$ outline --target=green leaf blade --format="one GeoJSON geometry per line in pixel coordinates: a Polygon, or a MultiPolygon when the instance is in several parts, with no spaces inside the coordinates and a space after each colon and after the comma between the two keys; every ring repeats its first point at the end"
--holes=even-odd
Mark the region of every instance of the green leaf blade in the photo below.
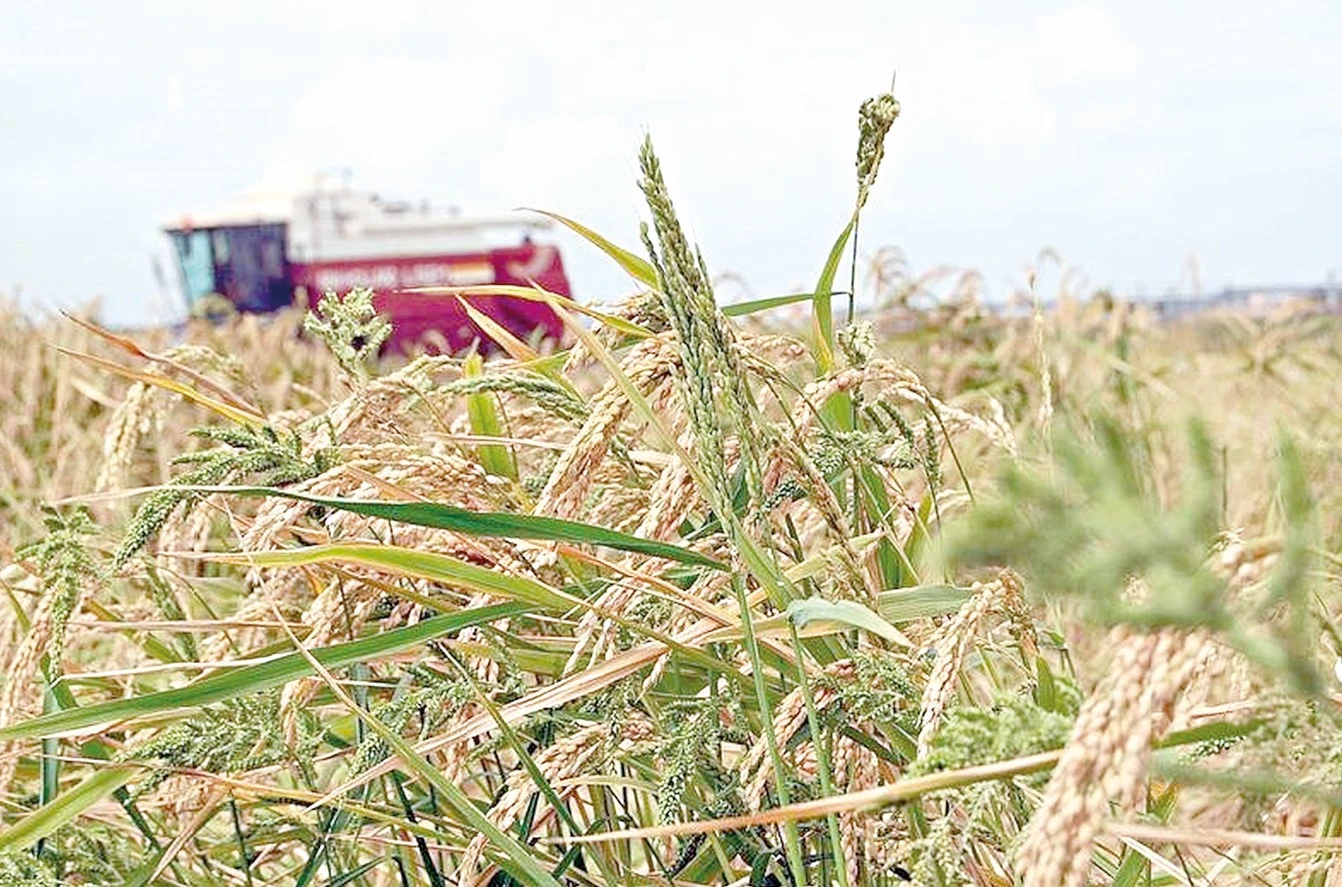
{"type": "MultiPolygon", "coordinates": [[[[280,686],[313,673],[307,661],[299,653],[290,653],[266,661],[227,670],[182,687],[55,712],[0,728],[0,741],[55,735],[96,725],[186,708],[195,708],[280,686]]],[[[380,633],[351,642],[312,650],[313,655],[327,668],[338,668],[401,651],[464,628],[521,615],[529,611],[529,607],[516,603],[507,603],[432,617],[415,625],[380,633]]]]}
{"type": "Polygon", "coordinates": [[[635,280],[655,289],[659,285],[656,272],[650,263],[630,251],[620,247],[599,234],[578,222],[557,213],[536,209],[528,209],[560,223],[595,246],[612,259],[635,280]]]}
{"type": "Polygon", "coordinates": [[[870,609],[854,601],[830,601],[817,596],[806,599],[793,601],[787,607],[788,617],[801,628],[811,621],[840,623],[872,633],[905,648],[911,648],[915,646],[903,633],[870,609]]]}
{"type": "Polygon", "coordinates": [[[313,495],[269,487],[227,486],[203,487],[182,488],[200,491],[252,497],[271,496],[293,499],[358,514],[481,537],[532,539],[601,546],[658,557],[694,566],[725,570],[727,566],[719,561],[675,544],[646,539],[595,525],[551,517],[500,512],[477,512],[446,504],[427,502],[390,502],[346,499],[313,495]]]}

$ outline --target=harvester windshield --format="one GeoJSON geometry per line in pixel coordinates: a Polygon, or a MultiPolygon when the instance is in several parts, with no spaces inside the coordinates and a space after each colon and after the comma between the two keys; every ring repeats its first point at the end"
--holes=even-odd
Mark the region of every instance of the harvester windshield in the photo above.
{"type": "Polygon", "coordinates": [[[206,229],[178,229],[169,231],[179,263],[184,293],[189,304],[193,306],[202,298],[213,293],[224,295],[240,310],[258,312],[272,311],[291,303],[293,295],[286,254],[286,226],[282,224],[260,224],[206,229]]]}

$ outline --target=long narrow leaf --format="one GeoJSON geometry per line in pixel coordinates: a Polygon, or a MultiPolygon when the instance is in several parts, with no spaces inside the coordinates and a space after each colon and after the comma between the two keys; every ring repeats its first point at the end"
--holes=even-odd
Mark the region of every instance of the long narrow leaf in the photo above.
{"type": "Polygon", "coordinates": [[[69,349],[58,347],[57,350],[66,355],[132,380],[149,384],[180,395],[236,423],[254,428],[264,422],[264,416],[249,409],[243,409],[208,396],[190,385],[164,376],[132,369],[101,357],[69,349]]]}
{"type": "Polygon", "coordinates": [[[646,338],[652,335],[647,329],[631,321],[580,304],[566,297],[551,293],[539,288],[495,284],[470,286],[435,286],[408,288],[403,292],[458,296],[502,296],[536,302],[557,303],[572,311],[585,315],[612,328],[637,337],[646,338]]]}
{"type": "MultiPolygon", "coordinates": [[[[503,437],[503,429],[491,392],[474,392],[466,396],[467,412],[472,430],[477,436],[503,437]]],[[[480,464],[489,475],[517,480],[517,466],[511,450],[499,444],[484,444],[479,447],[480,464]]],[[[462,364],[463,378],[467,379],[483,375],[483,359],[477,354],[472,354],[462,364]]]]}
{"type": "Polygon", "coordinates": [[[122,786],[129,780],[137,768],[132,766],[106,767],[80,781],[50,802],[24,817],[0,834],[0,850],[20,850],[53,833],[76,818],[85,810],[122,786]]]}
{"type": "Polygon", "coordinates": [[[62,310],[61,314],[74,323],[89,332],[100,337],[136,357],[149,362],[169,367],[191,380],[202,390],[213,392],[219,399],[245,412],[261,416],[261,411],[210,378],[188,366],[165,355],[147,351],[132,339],[115,334],[97,325],[62,310]]]}
{"type": "Polygon", "coordinates": [[[809,621],[836,622],[869,632],[909,649],[915,645],[899,630],[868,608],[854,601],[830,601],[817,596],[804,600],[797,600],[790,603],[787,609],[788,616],[796,625],[804,627],[809,621]]]}
{"type": "MultiPolygon", "coordinates": [[[[797,822],[855,810],[872,810],[914,799],[933,792],[989,781],[1007,779],[1052,768],[1062,756],[1062,749],[1053,749],[1034,754],[909,778],[868,789],[793,804],[743,815],[569,837],[564,840],[574,844],[621,840],[645,839],[723,832],[785,822],[797,822]]],[[[1161,748],[1173,748],[1203,741],[1213,736],[1224,737],[1243,736],[1255,729],[1255,725],[1223,722],[1171,733],[1156,745],[1161,748]]],[[[1181,777],[1194,773],[1211,776],[1213,772],[1178,764],[1181,777]]],[[[1270,791],[1290,791],[1296,784],[1274,783],[1270,791]]],[[[1232,783],[1240,774],[1220,772],[1216,776],[1232,783]]],[[[1338,796],[1332,792],[1318,792],[1332,803],[1338,796]]]]}
{"type": "Polygon", "coordinates": [[[536,351],[487,314],[474,307],[467,299],[458,296],[458,300],[464,310],[474,323],[478,326],[514,360],[518,362],[534,361],[540,356],[536,351]]]}
{"type": "Polygon", "coordinates": [[[477,537],[520,539],[534,539],[600,546],[658,557],[690,565],[726,570],[726,565],[710,557],[674,544],[642,538],[595,525],[543,516],[514,514],[505,512],[477,512],[445,504],[425,502],[387,502],[346,499],[320,496],[267,487],[231,486],[174,487],[174,488],[250,497],[273,496],[308,502],[330,508],[415,525],[447,530],[477,537]]]}
{"type": "Polygon", "coordinates": [[[998,780],[1048,769],[1056,765],[1062,750],[1053,750],[1019,758],[905,779],[887,785],[736,816],[614,831],[567,838],[572,843],[592,843],[604,841],[647,839],[731,831],[786,822],[796,822],[820,818],[832,813],[877,809],[892,804],[913,799],[932,792],[990,780],[998,780]]]}
{"type": "Polygon", "coordinates": [[[780,296],[768,297],[725,305],[720,308],[724,315],[734,317],[747,315],[805,301],[813,301],[817,295],[813,292],[807,292],[780,296]]]}
{"type": "Polygon", "coordinates": [[[650,263],[628,250],[618,246],[596,232],[573,220],[553,212],[535,209],[528,209],[562,224],[591,243],[612,259],[636,280],[655,289],[658,285],[656,271],[650,263]]]}
{"type": "MultiPolygon", "coordinates": [[[[263,662],[213,675],[183,687],[56,712],[0,728],[0,741],[55,735],[95,725],[185,708],[199,707],[276,687],[312,674],[310,666],[299,653],[291,653],[263,662]]],[[[338,668],[412,648],[435,638],[472,626],[521,615],[531,608],[517,603],[506,603],[429,618],[413,626],[388,631],[345,644],[335,645],[311,651],[327,668],[338,668]]]]}
{"type": "Polygon", "coordinates": [[[823,375],[834,368],[834,333],[831,296],[834,282],[844,251],[858,219],[855,213],[834,243],[815,289],[813,308],[813,352],[818,368],[823,375]]]}
{"type": "Polygon", "coordinates": [[[527,848],[488,819],[462,789],[448,779],[424,757],[415,751],[405,739],[357,704],[323,664],[290,631],[290,636],[299,653],[327,685],[335,697],[370,729],[413,771],[436,789],[465,824],[486,837],[493,846],[500,865],[512,874],[540,887],[561,887],[558,883],[527,848]]]}
{"type": "Polygon", "coordinates": [[[176,557],[193,557],[208,561],[260,567],[287,567],[333,563],[354,563],[379,568],[401,575],[424,579],[477,593],[489,593],[524,603],[532,607],[563,612],[581,606],[584,602],[539,581],[525,577],[509,575],[446,555],[378,543],[350,542],[253,552],[188,554],[174,553],[176,557]]]}
{"type": "Polygon", "coordinates": [[[962,604],[973,595],[970,589],[947,585],[934,584],[904,588],[883,592],[878,597],[878,613],[887,621],[893,623],[909,622],[915,619],[946,615],[956,612],[962,604]]]}

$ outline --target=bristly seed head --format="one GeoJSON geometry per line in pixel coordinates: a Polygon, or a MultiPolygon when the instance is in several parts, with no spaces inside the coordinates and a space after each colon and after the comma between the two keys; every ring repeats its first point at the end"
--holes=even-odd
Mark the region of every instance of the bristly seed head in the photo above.
{"type": "Polygon", "coordinates": [[[50,632],[47,653],[53,668],[58,669],[63,650],[66,625],[87,587],[101,583],[104,574],[101,566],[94,558],[88,546],[98,528],[87,508],[80,507],[65,513],[46,507],[44,521],[48,534],[45,538],[17,549],[18,557],[35,559],[41,574],[44,592],[49,603],[50,632]]]}
{"type": "MultiPolygon", "coordinates": [[[[653,218],[656,245],[646,225],[642,227],[643,241],[659,278],[662,304],[680,343],[683,371],[680,379],[697,446],[705,471],[721,500],[714,505],[723,508],[730,500],[722,426],[717,411],[722,408],[731,426],[742,430],[758,425],[750,419],[754,406],[746,383],[747,375],[734,346],[734,332],[717,306],[703,255],[690,247],[671,202],[659,162],[648,137],[640,150],[640,164],[643,176],[640,183],[653,218]]],[[[742,458],[751,495],[758,496],[761,487],[759,441],[749,434],[739,434],[742,458]]]]}
{"type": "Polygon", "coordinates": [[[856,160],[856,168],[859,193],[859,206],[865,205],[870,188],[874,185],[885,150],[885,139],[894,121],[900,113],[900,105],[891,94],[885,93],[869,99],[862,104],[859,113],[859,142],[856,160]]]}
{"type": "Polygon", "coordinates": [[[314,310],[309,311],[304,318],[303,331],[324,341],[339,364],[351,377],[363,381],[370,376],[368,364],[391,334],[393,326],[386,318],[378,314],[373,301],[373,290],[366,288],[355,288],[342,298],[333,292],[325,293],[314,310]]]}

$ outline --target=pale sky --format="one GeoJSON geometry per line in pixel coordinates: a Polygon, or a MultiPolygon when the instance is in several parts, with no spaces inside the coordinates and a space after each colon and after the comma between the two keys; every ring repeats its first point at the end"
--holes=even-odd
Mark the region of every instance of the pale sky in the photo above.
{"type": "MultiPolygon", "coordinates": [[[[637,146],[651,132],[677,203],[714,272],[739,272],[759,297],[811,285],[852,203],[857,105],[887,87],[894,69],[902,112],[862,228],[862,252],[897,244],[917,270],[943,264],[981,269],[991,295],[1006,296],[1045,247],[1098,283],[1154,294],[1177,282],[1192,254],[1205,285],[1322,281],[1342,264],[1337,219],[1342,199],[1342,4],[1323,2],[964,3],[899,0],[810,3],[674,2],[314,3],[172,0],[166,3],[9,3],[0,26],[0,291],[36,305],[80,304],[98,295],[111,322],[150,321],[168,312],[153,280],[150,256],[169,254],[157,226],[167,218],[218,205],[259,180],[289,170],[351,168],[355,183],[390,197],[458,205],[472,215],[534,205],[573,216],[628,247],[638,246],[637,146]]],[[[608,300],[629,290],[628,282],[602,255],[565,236],[565,256],[578,297],[608,300]]]]}

